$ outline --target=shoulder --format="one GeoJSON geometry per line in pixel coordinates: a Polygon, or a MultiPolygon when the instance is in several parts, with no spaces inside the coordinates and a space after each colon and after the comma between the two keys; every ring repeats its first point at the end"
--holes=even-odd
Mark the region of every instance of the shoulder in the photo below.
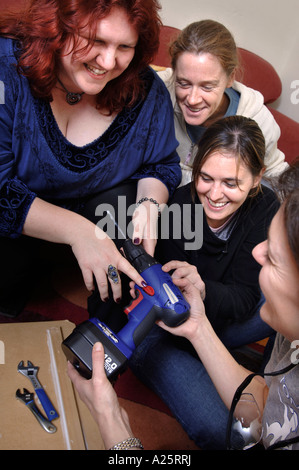
{"type": "Polygon", "coordinates": [[[10,99],[17,99],[19,95],[19,91],[21,84],[21,77],[17,70],[16,63],[17,65],[17,55],[20,50],[18,46],[19,43],[11,39],[0,37],[0,79],[3,83],[5,88],[5,97],[6,101],[10,99]]]}
{"type": "Polygon", "coordinates": [[[168,91],[169,92],[173,107],[175,107],[176,102],[175,87],[174,77],[173,72],[171,68],[166,68],[166,69],[160,72],[158,72],[158,76],[161,78],[165,85],[168,91]]]}
{"type": "Polygon", "coordinates": [[[258,124],[264,132],[269,127],[277,125],[275,120],[273,116],[267,107],[264,103],[264,98],[262,94],[258,91],[247,86],[239,82],[235,81],[233,84],[232,89],[238,92],[240,95],[239,105],[237,110],[237,114],[256,120],[258,124]]]}
{"type": "Polygon", "coordinates": [[[158,91],[169,99],[169,94],[166,86],[165,83],[159,75],[158,73],[151,69],[150,68],[150,72],[153,76],[153,84],[157,89],[158,91]]]}
{"type": "Polygon", "coordinates": [[[260,204],[267,206],[272,203],[276,205],[280,205],[279,204],[278,198],[275,192],[270,188],[262,184],[261,186],[261,190],[256,197],[257,205],[260,204]]]}
{"type": "Polygon", "coordinates": [[[141,77],[145,85],[146,93],[147,91],[147,96],[152,98],[159,97],[159,99],[163,98],[169,100],[169,94],[163,81],[154,70],[150,67],[146,68],[141,74],[141,77]]]}
{"type": "MultiPolygon", "coordinates": [[[[267,365],[266,364],[265,372],[269,373],[274,371],[279,370],[287,366],[291,363],[297,362],[298,358],[298,353],[296,347],[296,340],[293,344],[280,333],[277,332],[271,356],[267,365]]],[[[294,372],[295,372],[299,378],[299,367],[296,367],[294,372]]],[[[271,377],[267,380],[271,383],[271,377]]]]}
{"type": "Polygon", "coordinates": [[[264,98],[262,94],[258,91],[247,86],[239,82],[234,81],[232,88],[239,93],[240,97],[237,112],[237,114],[250,118],[255,119],[258,123],[260,125],[268,114],[271,114],[264,104],[264,98]]]}
{"type": "Polygon", "coordinates": [[[280,204],[278,199],[275,193],[269,188],[263,185],[262,184],[261,190],[256,196],[252,197],[248,197],[246,201],[243,205],[242,218],[243,221],[247,227],[260,225],[264,227],[268,226],[270,222],[279,208],[280,204]]]}
{"type": "Polygon", "coordinates": [[[193,203],[191,193],[191,183],[190,183],[176,189],[170,201],[170,204],[180,204],[178,205],[187,204],[191,204],[193,203]]]}
{"type": "Polygon", "coordinates": [[[18,52],[20,51],[19,42],[13,39],[1,36],[0,37],[0,58],[4,57],[10,61],[8,62],[12,62],[12,61],[16,63],[17,59],[18,52]]]}
{"type": "Polygon", "coordinates": [[[159,77],[161,78],[166,85],[166,86],[171,84],[173,80],[173,72],[171,68],[166,68],[166,69],[159,71],[158,72],[159,77]]]}
{"type": "Polygon", "coordinates": [[[0,36],[0,57],[5,56],[9,56],[13,54],[13,43],[12,39],[7,38],[2,36],[0,36]]]}
{"type": "Polygon", "coordinates": [[[259,192],[256,196],[252,198],[253,202],[253,205],[257,210],[262,211],[273,208],[279,207],[280,204],[277,196],[273,190],[266,186],[262,184],[261,186],[261,190],[259,192]]]}
{"type": "Polygon", "coordinates": [[[143,72],[142,77],[145,83],[146,95],[142,101],[146,104],[146,108],[149,112],[153,111],[159,118],[160,122],[164,121],[162,125],[170,125],[173,121],[173,110],[172,105],[168,91],[164,83],[154,70],[149,67],[143,72]]]}
{"type": "Polygon", "coordinates": [[[0,37],[0,61],[1,65],[0,67],[1,75],[6,74],[12,74],[16,76],[18,75],[17,73],[16,66],[18,58],[17,57],[20,50],[18,42],[10,38],[0,37]]]}
{"type": "Polygon", "coordinates": [[[154,69],[150,67],[149,67],[142,71],[141,76],[143,80],[148,88],[152,87],[157,88],[165,89],[165,86],[163,80],[162,80],[154,69]]]}
{"type": "Polygon", "coordinates": [[[239,82],[235,81],[232,86],[232,89],[236,91],[240,94],[241,99],[240,100],[240,106],[247,104],[253,101],[262,105],[264,104],[264,100],[263,96],[260,92],[245,85],[239,82]]]}

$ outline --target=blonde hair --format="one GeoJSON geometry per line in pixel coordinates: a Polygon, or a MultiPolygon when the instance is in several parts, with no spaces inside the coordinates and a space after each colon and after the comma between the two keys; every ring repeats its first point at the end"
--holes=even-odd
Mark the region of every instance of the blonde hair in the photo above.
{"type": "Polygon", "coordinates": [[[184,28],[176,39],[171,45],[169,51],[171,58],[171,66],[175,72],[177,60],[180,54],[187,52],[198,54],[201,53],[209,53],[217,57],[226,73],[228,77],[239,67],[239,62],[237,46],[233,37],[229,30],[223,25],[213,20],[204,20],[190,24],[185,28],[184,28]]]}

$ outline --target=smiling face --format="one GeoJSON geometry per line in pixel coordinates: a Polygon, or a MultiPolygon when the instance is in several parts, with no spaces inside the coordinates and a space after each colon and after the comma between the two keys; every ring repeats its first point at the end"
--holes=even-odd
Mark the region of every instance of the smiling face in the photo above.
{"type": "Polygon", "coordinates": [[[288,242],[282,207],[273,218],[269,231],[268,240],[256,246],[253,251],[253,255],[256,260],[262,267],[259,277],[260,286],[266,299],[265,303],[260,310],[261,318],[266,322],[274,329],[291,341],[299,339],[299,272],[288,242]]]}
{"type": "Polygon", "coordinates": [[[216,151],[206,159],[201,168],[195,187],[201,203],[202,203],[209,226],[213,228],[220,228],[229,218],[246,200],[251,189],[257,186],[260,182],[261,176],[254,177],[251,172],[242,161],[239,162],[237,158],[233,155],[223,153],[216,151]]]}
{"type": "Polygon", "coordinates": [[[220,62],[217,57],[209,53],[201,53],[197,54],[188,52],[183,52],[177,59],[175,71],[175,86],[177,102],[183,114],[185,121],[191,125],[208,125],[208,121],[212,118],[220,117],[224,115],[226,111],[226,99],[224,95],[225,89],[231,86],[233,82],[233,77],[228,77],[220,62]]]}
{"type": "MultiPolygon", "coordinates": [[[[69,44],[65,48],[61,63],[59,78],[68,90],[74,92],[84,92],[90,95],[95,95],[101,92],[108,82],[118,77],[126,70],[133,58],[135,53],[135,47],[138,41],[138,34],[135,28],[131,24],[125,11],[120,8],[114,8],[108,16],[99,21],[96,33],[96,39],[92,46],[84,56],[80,55],[76,55],[72,49],[73,44],[69,44]]],[[[78,48],[79,50],[88,44],[88,29],[81,34],[79,41],[78,48]]]]}

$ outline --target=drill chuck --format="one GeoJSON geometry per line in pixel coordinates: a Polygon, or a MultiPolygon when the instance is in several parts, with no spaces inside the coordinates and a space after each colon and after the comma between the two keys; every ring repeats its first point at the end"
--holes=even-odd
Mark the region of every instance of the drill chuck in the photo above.
{"type": "Polygon", "coordinates": [[[126,259],[132,264],[138,273],[141,274],[148,268],[154,265],[159,264],[152,256],[145,252],[144,248],[140,245],[134,245],[130,239],[126,239],[123,245],[123,248],[126,259]]]}

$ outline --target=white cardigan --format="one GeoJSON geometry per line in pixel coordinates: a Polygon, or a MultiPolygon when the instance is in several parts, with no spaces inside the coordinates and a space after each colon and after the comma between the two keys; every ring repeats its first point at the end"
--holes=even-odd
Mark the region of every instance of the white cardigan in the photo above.
{"type": "MultiPolygon", "coordinates": [[[[283,153],[277,147],[277,142],[280,136],[280,129],[273,116],[264,104],[264,99],[261,93],[235,81],[232,88],[240,93],[240,99],[236,115],[241,115],[256,120],[264,135],[266,144],[265,165],[266,167],[265,176],[270,177],[276,176],[283,172],[288,166],[283,153]]],[[[166,70],[158,72],[158,74],[165,84],[169,91],[174,109],[174,117],[176,136],[179,143],[177,150],[181,160],[182,176],[181,185],[186,184],[191,181],[192,168],[192,164],[197,151],[197,145],[193,145],[187,133],[184,119],[175,97],[175,87],[171,68],[167,68],[166,70]],[[184,163],[191,150],[192,154],[188,166],[184,163]]]]}

